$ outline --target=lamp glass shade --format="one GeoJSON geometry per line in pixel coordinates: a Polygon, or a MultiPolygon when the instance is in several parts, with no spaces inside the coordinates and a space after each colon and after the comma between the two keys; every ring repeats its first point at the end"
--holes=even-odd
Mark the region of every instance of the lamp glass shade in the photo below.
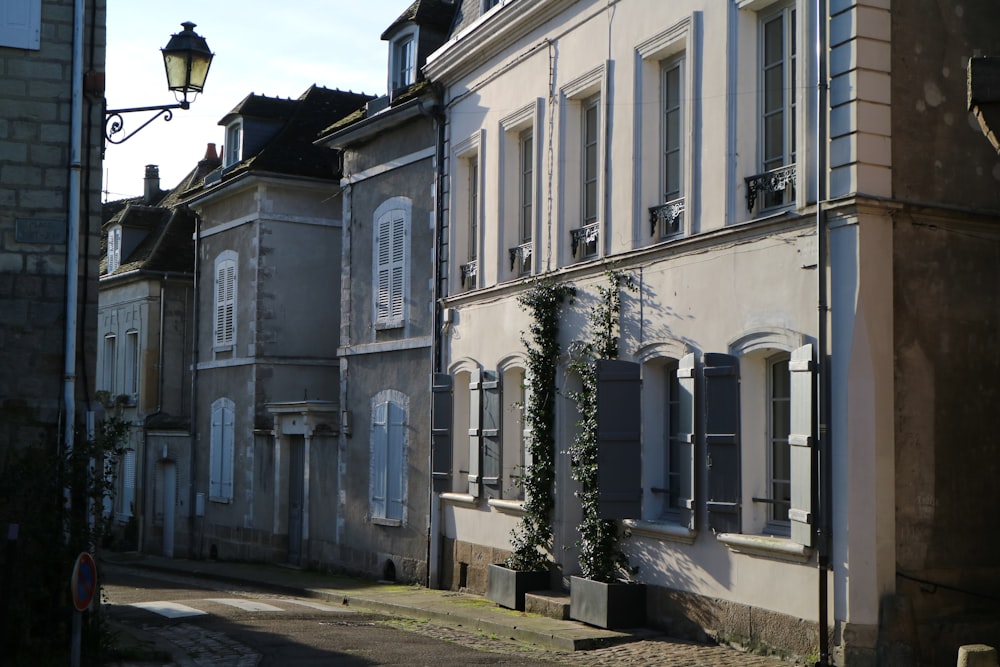
{"type": "Polygon", "coordinates": [[[161,50],[163,57],[169,89],[184,95],[185,99],[188,93],[200,94],[203,90],[213,56],[204,39],[193,31],[195,24],[188,22],[181,24],[185,29],[181,32],[173,35],[168,45],[161,50]]]}

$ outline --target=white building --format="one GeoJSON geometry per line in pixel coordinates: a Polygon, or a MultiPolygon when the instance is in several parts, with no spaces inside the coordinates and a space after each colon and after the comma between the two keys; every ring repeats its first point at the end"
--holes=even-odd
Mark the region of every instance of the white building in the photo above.
{"type": "MultiPolygon", "coordinates": [[[[1000,570],[991,556],[1000,502],[992,488],[998,450],[988,426],[997,398],[998,263],[996,157],[965,110],[965,65],[972,54],[994,47],[999,10],[988,1],[947,8],[928,1],[619,0],[464,0],[450,41],[428,59],[425,74],[445,89],[446,224],[439,269],[448,286],[443,297],[442,369],[453,377],[452,455],[434,538],[442,549],[442,586],[486,590],[486,564],[502,561],[521,513],[516,476],[524,458],[519,418],[525,363],[522,335],[530,323],[516,301],[534,276],[546,275],[577,287],[560,329],[562,351],[589,335],[586,316],[609,267],[631,275],[639,289],[623,294],[621,357],[641,365],[642,388],[641,505],[630,520],[626,550],[647,592],[647,622],[676,634],[713,637],[803,655],[829,649],[836,664],[943,664],[961,642],[998,640],[997,617],[983,598],[1000,590],[1000,570]],[[486,434],[476,415],[497,413],[498,426],[486,434]]],[[[556,502],[551,556],[563,586],[574,572],[579,510],[565,452],[579,418],[566,393],[578,381],[565,372],[558,385],[556,502]]]]}

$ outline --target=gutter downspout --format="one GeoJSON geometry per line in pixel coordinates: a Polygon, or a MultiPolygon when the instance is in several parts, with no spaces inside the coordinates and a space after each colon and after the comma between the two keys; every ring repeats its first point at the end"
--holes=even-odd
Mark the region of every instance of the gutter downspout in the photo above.
{"type": "MultiPolygon", "coordinates": [[[[70,149],[67,221],[65,338],[63,388],[64,420],[64,446],[67,454],[74,450],[74,434],[76,422],[75,389],[77,359],[79,268],[79,245],[81,206],[81,177],[83,94],[84,8],[85,0],[74,0],[73,15],[73,41],[71,82],[70,149]]],[[[69,499],[67,488],[67,504],[69,499]]]]}
{"type": "Polygon", "coordinates": [[[201,557],[200,553],[196,552],[196,541],[195,529],[198,509],[197,502],[197,438],[199,431],[197,427],[197,373],[199,358],[199,321],[200,309],[199,286],[200,264],[200,232],[202,219],[198,213],[194,213],[194,236],[193,302],[192,333],[192,353],[190,362],[191,374],[189,438],[190,453],[188,522],[188,557],[201,557]]]}
{"type": "Polygon", "coordinates": [[[817,334],[818,360],[816,383],[817,400],[815,405],[816,417],[813,421],[814,437],[817,444],[816,482],[813,486],[818,514],[816,533],[818,552],[817,564],[818,576],[819,667],[832,665],[830,652],[829,629],[829,588],[832,512],[831,465],[832,457],[829,419],[830,411],[830,363],[828,327],[828,287],[827,272],[829,265],[826,221],[823,206],[826,195],[825,183],[827,155],[826,151],[827,61],[826,17],[827,7],[826,0],[816,0],[817,74],[816,94],[817,98],[816,161],[817,196],[816,201],[817,261],[818,281],[818,330],[817,334]]]}

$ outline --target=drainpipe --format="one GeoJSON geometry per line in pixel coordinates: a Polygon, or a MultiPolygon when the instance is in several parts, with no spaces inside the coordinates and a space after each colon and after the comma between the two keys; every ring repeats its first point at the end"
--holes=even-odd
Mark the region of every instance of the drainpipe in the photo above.
{"type": "Polygon", "coordinates": [[[817,48],[816,59],[817,81],[816,88],[817,110],[816,135],[816,178],[817,184],[816,213],[818,292],[818,361],[816,383],[816,417],[813,421],[813,436],[818,450],[814,455],[818,460],[816,482],[813,486],[818,513],[816,531],[818,554],[817,562],[818,576],[819,667],[832,666],[829,641],[829,586],[832,514],[831,464],[832,458],[829,420],[831,375],[828,333],[828,243],[823,204],[826,194],[826,133],[827,79],[826,0],[816,0],[816,36],[817,48]]]}
{"type": "MultiPolygon", "coordinates": [[[[67,453],[72,452],[74,445],[74,432],[76,420],[75,395],[76,367],[77,363],[79,242],[81,207],[81,174],[83,95],[84,0],[74,0],[73,17],[73,41],[71,81],[70,150],[67,223],[66,294],[66,306],[63,390],[64,416],[64,446],[67,453]]],[[[67,503],[69,498],[67,489],[67,503]]]]}
{"type": "Polygon", "coordinates": [[[199,287],[200,265],[200,231],[202,218],[194,212],[194,232],[193,236],[194,246],[192,340],[192,354],[190,364],[191,372],[189,440],[189,476],[188,533],[189,542],[188,557],[200,557],[201,553],[196,553],[195,548],[197,543],[195,533],[197,505],[197,437],[198,433],[197,422],[197,369],[199,357],[199,320],[200,310],[199,287]]]}

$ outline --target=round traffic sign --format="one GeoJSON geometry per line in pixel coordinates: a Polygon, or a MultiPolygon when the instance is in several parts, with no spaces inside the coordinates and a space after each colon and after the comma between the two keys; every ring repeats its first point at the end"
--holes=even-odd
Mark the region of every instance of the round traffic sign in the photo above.
{"type": "Polygon", "coordinates": [[[71,591],[75,608],[79,611],[84,611],[91,605],[97,588],[97,568],[92,556],[86,552],[81,552],[76,561],[73,571],[71,583],[71,591]]]}

